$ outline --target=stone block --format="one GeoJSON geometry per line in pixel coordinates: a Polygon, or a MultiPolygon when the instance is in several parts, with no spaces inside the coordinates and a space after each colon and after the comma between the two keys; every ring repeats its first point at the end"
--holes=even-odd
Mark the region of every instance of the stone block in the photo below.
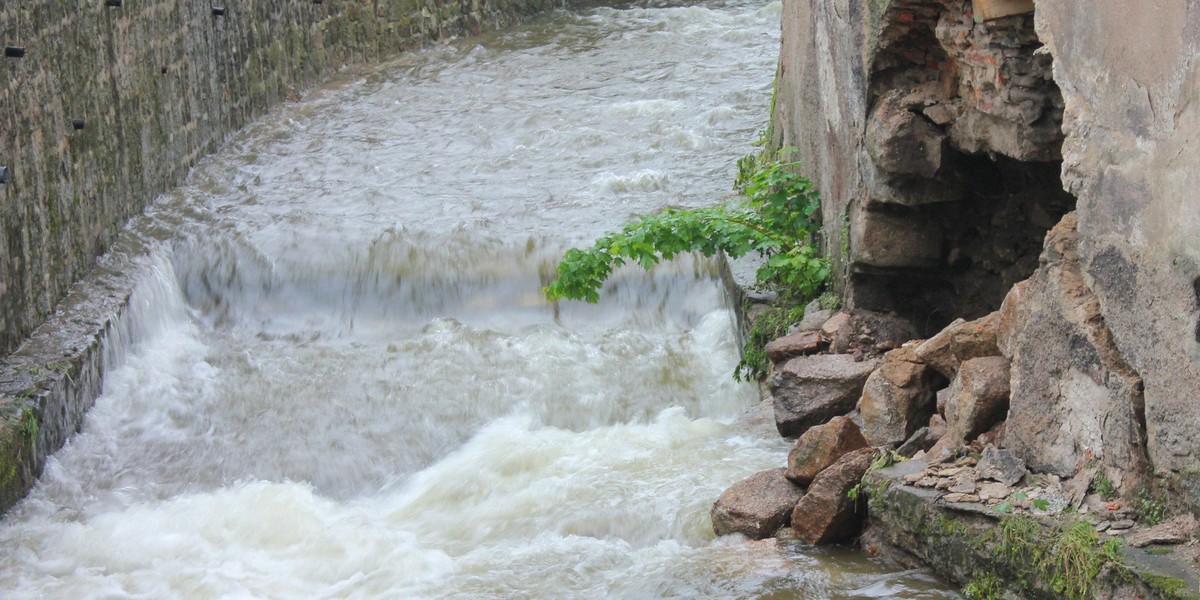
{"type": "Polygon", "coordinates": [[[992,313],[984,317],[968,322],[958,318],[941,331],[916,347],[915,352],[918,359],[948,378],[953,378],[962,362],[974,358],[1000,355],[996,335],[999,313],[992,313]]]}
{"type": "Polygon", "coordinates": [[[756,540],[770,537],[787,524],[792,510],[805,491],[783,477],[784,469],[778,468],[760,472],[733,485],[720,495],[710,512],[715,533],[720,536],[739,533],[756,540]]]}
{"type": "Polygon", "coordinates": [[[788,479],[801,486],[808,486],[818,474],[849,452],[870,446],[858,428],[850,418],[842,416],[832,418],[828,423],[812,427],[802,434],[788,456],[788,465],[785,475],[788,479]]]}
{"type": "Polygon", "coordinates": [[[973,11],[977,21],[988,21],[1008,16],[1032,13],[1035,9],[1033,0],[973,0],[973,11]]]}
{"type": "Polygon", "coordinates": [[[935,399],[928,366],[911,362],[888,360],[867,379],[858,407],[863,420],[863,434],[873,446],[902,444],[918,429],[927,423],[935,409],[935,399]]]}
{"type": "Polygon", "coordinates": [[[778,363],[797,356],[812,354],[821,351],[827,343],[819,331],[802,331],[778,338],[765,345],[764,349],[771,361],[778,363]]]}
{"type": "Polygon", "coordinates": [[[990,445],[984,449],[977,467],[980,478],[991,479],[1010,487],[1019,482],[1026,472],[1026,466],[1024,462],[1010,451],[998,449],[990,445]]]}
{"type": "Polygon", "coordinates": [[[943,262],[943,233],[935,222],[916,214],[906,215],[855,208],[851,217],[851,259],[855,265],[882,268],[900,268],[907,267],[926,268],[940,266],[943,262]]]}
{"type": "Polygon", "coordinates": [[[808,544],[828,544],[848,540],[858,533],[866,516],[865,495],[856,499],[849,498],[848,492],[859,484],[872,462],[875,452],[873,448],[864,448],[842,456],[837,462],[823,471],[814,479],[807,492],[796,505],[791,517],[793,530],[797,538],[808,544]]]}
{"type": "Polygon", "coordinates": [[[950,387],[944,413],[947,425],[947,436],[958,442],[968,441],[985,432],[1005,419],[1009,404],[1010,382],[1010,367],[1007,359],[997,356],[970,359],[962,363],[950,387]]]}
{"type": "Polygon", "coordinates": [[[799,356],[788,361],[776,370],[770,381],[770,388],[774,403],[776,424],[781,435],[788,437],[801,435],[810,427],[828,422],[833,417],[847,414],[852,410],[861,394],[866,379],[882,362],[878,359],[855,360],[854,356],[845,354],[799,356]]]}
{"type": "Polygon", "coordinates": [[[941,167],[943,150],[946,143],[946,135],[925,118],[905,108],[903,101],[906,91],[894,90],[880,97],[868,120],[866,135],[866,146],[868,153],[876,166],[891,173],[918,175],[925,178],[932,178],[941,167]]]}

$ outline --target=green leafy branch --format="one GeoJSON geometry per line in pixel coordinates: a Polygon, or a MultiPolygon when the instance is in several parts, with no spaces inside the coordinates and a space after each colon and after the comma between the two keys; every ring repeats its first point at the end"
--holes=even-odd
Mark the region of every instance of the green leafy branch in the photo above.
{"type": "Polygon", "coordinates": [[[695,252],[710,257],[722,252],[736,259],[754,252],[767,258],[756,274],[758,283],[775,287],[789,297],[811,298],[819,294],[829,275],[829,264],[811,245],[812,236],[820,226],[816,216],[820,200],[811,182],[796,172],[796,164],[749,156],[738,160],[739,174],[735,184],[739,197],[719,206],[699,209],[667,209],[655,214],[645,215],[597,239],[590,248],[568,250],[557,268],[558,278],[543,289],[549,300],[570,299],[597,302],[604,283],[616,268],[630,261],[647,270],[682,253],[695,252]]]}

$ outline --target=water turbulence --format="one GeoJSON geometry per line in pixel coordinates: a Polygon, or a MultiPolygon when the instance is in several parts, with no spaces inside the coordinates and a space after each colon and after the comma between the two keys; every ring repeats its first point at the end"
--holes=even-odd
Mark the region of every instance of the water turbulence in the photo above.
{"type": "Polygon", "coordinates": [[[511,31],[439,47],[347,75],[250,127],[196,169],[185,187],[162,198],[126,234],[144,248],[144,277],[110,352],[104,389],[82,432],[52,459],[34,493],[7,516],[0,531],[0,585],[8,597],[137,598],[816,598],[953,596],[921,572],[888,573],[853,554],[796,550],[713,537],[708,509],[725,486],[758,470],[783,464],[786,442],[754,433],[736,417],[757,400],[754,388],[729,378],[736,359],[729,312],[711,261],[689,257],[648,272],[622,271],[610,282],[600,305],[547,304],[540,295],[563,251],[643,211],[712,203],[726,195],[735,161],[763,118],[777,44],[779,5],[736,1],[684,7],[650,5],[565,10],[511,31]]]}

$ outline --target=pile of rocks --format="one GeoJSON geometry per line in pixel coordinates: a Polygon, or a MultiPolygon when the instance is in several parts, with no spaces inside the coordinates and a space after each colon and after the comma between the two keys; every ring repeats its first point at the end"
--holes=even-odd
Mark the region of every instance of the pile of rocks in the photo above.
{"type": "Polygon", "coordinates": [[[844,541],[859,533],[866,505],[850,491],[858,485],[880,449],[895,450],[903,456],[922,458],[935,466],[910,483],[946,489],[951,501],[1001,502],[1026,469],[1002,449],[1009,390],[1009,366],[996,347],[996,313],[973,322],[956,321],[929,340],[915,341],[916,329],[902,318],[870,312],[827,314],[813,306],[793,333],[767,344],[766,351],[774,364],[768,382],[777,430],[785,437],[799,436],[784,468],[762,472],[731,487],[718,499],[711,512],[717,534],[740,533],[755,539],[772,536],[788,525],[796,538],[814,544],[844,541]],[[973,447],[977,451],[999,452],[978,466],[974,457],[955,461],[973,447]],[[997,485],[975,483],[990,476],[983,469],[996,468],[997,485]]]}
{"type": "Polygon", "coordinates": [[[812,427],[802,435],[789,456],[787,467],[761,472],[732,486],[719,497],[711,512],[715,531],[719,535],[740,533],[752,539],[762,539],[775,535],[788,525],[795,538],[811,544],[831,543],[848,539],[859,533],[865,512],[865,503],[849,494],[860,482],[872,463],[876,453],[866,442],[852,420],[843,416],[833,418],[829,423],[812,427]]]}
{"type": "Polygon", "coordinates": [[[798,437],[785,466],[757,474],[722,493],[711,511],[717,535],[739,533],[756,540],[779,535],[814,545],[852,540],[861,532],[866,516],[865,494],[853,493],[882,454],[907,460],[902,474],[888,483],[912,489],[952,512],[976,513],[993,518],[1015,513],[1049,517],[1069,510],[1090,521],[1097,531],[1123,536],[1128,546],[1183,543],[1200,548],[1194,540],[1198,529],[1194,519],[1182,517],[1161,524],[1139,523],[1128,499],[1130,486],[1123,486],[1127,499],[1104,500],[1091,491],[1098,473],[1131,479],[1131,474],[1109,469],[1103,462],[1081,459],[1073,470],[1058,474],[1026,464],[1016,446],[1006,447],[1011,388],[1021,379],[1000,349],[1014,328],[1011,306],[973,321],[956,320],[931,338],[919,341],[913,326],[898,317],[868,312],[828,314],[813,306],[795,330],[765,347],[773,365],[767,383],[777,431],[785,437],[798,437]]]}

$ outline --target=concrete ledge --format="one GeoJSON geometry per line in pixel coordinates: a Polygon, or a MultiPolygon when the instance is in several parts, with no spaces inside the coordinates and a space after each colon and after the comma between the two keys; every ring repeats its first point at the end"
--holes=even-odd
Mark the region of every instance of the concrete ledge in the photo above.
{"type": "MultiPolygon", "coordinates": [[[[944,492],[902,485],[904,476],[922,471],[927,465],[922,461],[912,460],[870,473],[864,479],[863,487],[869,497],[870,525],[863,539],[864,546],[884,544],[888,550],[917,560],[958,584],[966,586],[990,579],[1000,586],[995,595],[982,597],[1039,600],[1052,600],[1068,597],[1036,572],[1029,557],[1018,556],[1011,561],[998,559],[997,549],[1000,544],[1002,520],[1008,517],[978,504],[941,502],[944,492]]],[[[1142,549],[1122,548],[1122,561],[1127,569],[1103,568],[1092,581],[1088,598],[1200,598],[1200,579],[1195,571],[1169,555],[1154,555],[1142,549]]],[[[1032,535],[1051,535],[1051,521],[1038,521],[1028,516],[1023,522],[1042,528],[1032,535]]]]}
{"type": "Polygon", "coordinates": [[[734,260],[723,253],[718,256],[719,275],[724,285],[727,297],[734,312],[736,321],[735,333],[739,349],[744,347],[755,319],[764,310],[772,305],[778,296],[775,292],[761,290],[756,287],[757,271],[765,261],[762,257],[752,254],[734,260]]]}
{"type": "Polygon", "coordinates": [[[42,472],[49,455],[61,448],[72,434],[81,429],[85,414],[101,391],[105,370],[120,359],[119,352],[134,340],[130,323],[122,320],[135,286],[144,270],[122,256],[108,256],[108,266],[98,267],[90,277],[74,285],[51,319],[38,328],[15,352],[0,361],[0,515],[26,495],[42,472]]]}

